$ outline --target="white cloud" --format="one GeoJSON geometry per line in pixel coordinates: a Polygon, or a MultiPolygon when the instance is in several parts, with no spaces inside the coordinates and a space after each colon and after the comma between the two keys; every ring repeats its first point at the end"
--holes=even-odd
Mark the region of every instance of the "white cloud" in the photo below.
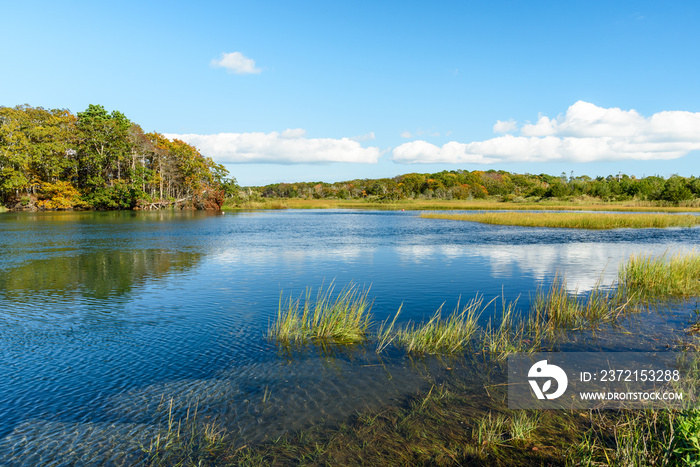
{"type": "Polygon", "coordinates": [[[400,136],[403,138],[409,139],[413,137],[413,135],[408,131],[405,131],[401,132],[400,136]]]}
{"type": "Polygon", "coordinates": [[[257,74],[261,72],[261,69],[256,68],[254,60],[249,58],[238,52],[234,52],[230,53],[222,53],[219,59],[215,59],[210,62],[211,66],[225,68],[229,73],[240,74],[257,74]]]}
{"type": "Polygon", "coordinates": [[[393,150],[393,160],[397,162],[406,163],[487,163],[494,162],[498,159],[488,158],[484,158],[484,155],[470,153],[466,148],[467,145],[455,142],[451,142],[440,147],[424,141],[420,140],[402,144],[393,150]]]}
{"type": "Polygon", "coordinates": [[[287,129],[282,132],[260,133],[224,133],[208,135],[188,134],[165,134],[169,138],[182,140],[198,148],[203,155],[213,158],[217,163],[278,163],[285,164],[331,162],[377,163],[381,151],[375,147],[364,148],[360,143],[349,138],[334,139],[328,138],[305,138],[306,132],[302,129],[287,129]]]}
{"type": "Polygon", "coordinates": [[[493,127],[494,133],[499,133],[503,134],[510,133],[514,132],[517,128],[517,124],[513,119],[506,121],[502,121],[498,120],[496,124],[493,127]]]}
{"type": "MultiPolygon", "coordinates": [[[[528,123],[521,128],[519,137],[508,134],[480,142],[461,143],[451,142],[439,147],[423,141],[414,141],[400,145],[393,152],[393,160],[402,163],[475,163],[568,161],[583,162],[621,160],[664,160],[680,158],[695,150],[700,150],[700,113],[680,111],[663,111],[646,118],[634,110],[622,110],[618,108],[602,108],[579,100],[567,110],[566,114],[552,119],[546,116],[540,116],[535,124],[528,123]]],[[[493,128],[497,132],[515,131],[518,123],[498,121],[493,128]]]]}

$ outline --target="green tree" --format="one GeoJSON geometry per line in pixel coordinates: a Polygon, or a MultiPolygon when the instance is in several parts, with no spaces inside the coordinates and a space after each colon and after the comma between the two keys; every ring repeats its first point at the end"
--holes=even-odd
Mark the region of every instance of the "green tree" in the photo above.
{"type": "Polygon", "coordinates": [[[693,198],[693,194],[686,182],[685,178],[675,175],[667,179],[660,194],[660,199],[677,204],[682,201],[691,199],[693,198]]]}
{"type": "Polygon", "coordinates": [[[115,180],[121,179],[122,169],[129,158],[130,149],[129,132],[132,123],[120,112],[114,110],[110,115],[103,106],[91,104],[84,112],[79,112],[77,126],[79,131],[78,168],[78,183],[79,187],[95,190],[104,187],[108,184],[113,187],[115,180]]]}

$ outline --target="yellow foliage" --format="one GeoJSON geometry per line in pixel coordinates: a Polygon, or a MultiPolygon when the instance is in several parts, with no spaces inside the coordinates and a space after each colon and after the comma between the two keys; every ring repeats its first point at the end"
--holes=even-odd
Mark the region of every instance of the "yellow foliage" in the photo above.
{"type": "Polygon", "coordinates": [[[86,205],[80,198],[80,194],[76,188],[69,182],[65,181],[58,181],[55,183],[43,183],[41,189],[42,191],[41,200],[37,202],[37,207],[44,209],[67,209],[86,205]]]}

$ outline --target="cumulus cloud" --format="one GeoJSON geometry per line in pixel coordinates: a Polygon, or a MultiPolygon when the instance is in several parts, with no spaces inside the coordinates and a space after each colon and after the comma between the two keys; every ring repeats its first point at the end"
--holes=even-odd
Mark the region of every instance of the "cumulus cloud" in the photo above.
{"type": "MultiPolygon", "coordinates": [[[[700,150],[700,113],[680,111],[663,111],[646,118],[634,110],[624,110],[617,108],[602,108],[586,102],[579,101],[569,107],[566,113],[555,118],[540,115],[537,122],[523,125],[518,136],[508,134],[483,141],[466,143],[450,142],[440,147],[419,140],[402,144],[393,150],[393,160],[402,163],[479,163],[486,164],[500,162],[539,162],[562,161],[586,162],[620,160],[666,160],[680,158],[695,150],[700,150]]],[[[504,133],[515,131],[518,123],[498,121],[494,126],[494,131],[504,133]]]]}
{"type": "Polygon", "coordinates": [[[195,146],[204,155],[210,157],[219,163],[279,163],[283,164],[331,162],[377,163],[381,151],[375,147],[365,148],[358,142],[350,138],[333,139],[329,138],[307,138],[305,129],[288,129],[281,132],[261,133],[222,133],[209,135],[187,134],[166,134],[165,136],[172,139],[179,139],[195,146]]]}
{"type": "Polygon", "coordinates": [[[210,64],[214,67],[218,67],[225,68],[229,73],[240,74],[259,74],[262,70],[255,67],[255,61],[245,56],[239,52],[233,52],[229,53],[222,53],[219,59],[213,59],[210,64]]]}

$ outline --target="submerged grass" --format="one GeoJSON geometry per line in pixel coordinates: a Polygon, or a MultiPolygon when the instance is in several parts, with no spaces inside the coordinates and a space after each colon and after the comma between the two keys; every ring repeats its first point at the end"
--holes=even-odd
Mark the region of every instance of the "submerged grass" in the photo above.
{"type": "Polygon", "coordinates": [[[302,297],[295,299],[290,297],[283,301],[280,296],[277,320],[268,330],[268,338],[279,342],[291,344],[300,344],[312,341],[321,341],[326,343],[351,344],[366,340],[370,319],[370,312],[372,304],[368,299],[369,289],[359,288],[353,284],[346,286],[334,297],[334,285],[332,284],[326,289],[319,287],[315,299],[311,299],[311,289],[306,290],[302,307],[302,297]]]}
{"type": "Polygon", "coordinates": [[[656,258],[651,255],[633,255],[619,269],[618,283],[621,293],[637,293],[644,297],[656,298],[673,297],[686,297],[700,294],[700,254],[694,250],[689,253],[677,253],[671,256],[665,254],[656,258]]]}
{"type": "Polygon", "coordinates": [[[193,410],[188,409],[184,419],[176,421],[173,414],[173,400],[171,399],[168,406],[167,426],[152,440],[148,446],[142,446],[144,457],[144,464],[151,466],[198,465],[209,465],[214,464],[226,454],[229,449],[230,443],[226,431],[214,422],[202,423],[198,418],[196,405],[193,410]]]}
{"type": "Polygon", "coordinates": [[[644,228],[689,227],[700,224],[700,216],[690,215],[656,214],[578,213],[540,213],[518,212],[487,212],[483,213],[458,214],[424,213],[419,216],[423,218],[467,221],[491,224],[534,227],[593,229],[644,228]]]}

